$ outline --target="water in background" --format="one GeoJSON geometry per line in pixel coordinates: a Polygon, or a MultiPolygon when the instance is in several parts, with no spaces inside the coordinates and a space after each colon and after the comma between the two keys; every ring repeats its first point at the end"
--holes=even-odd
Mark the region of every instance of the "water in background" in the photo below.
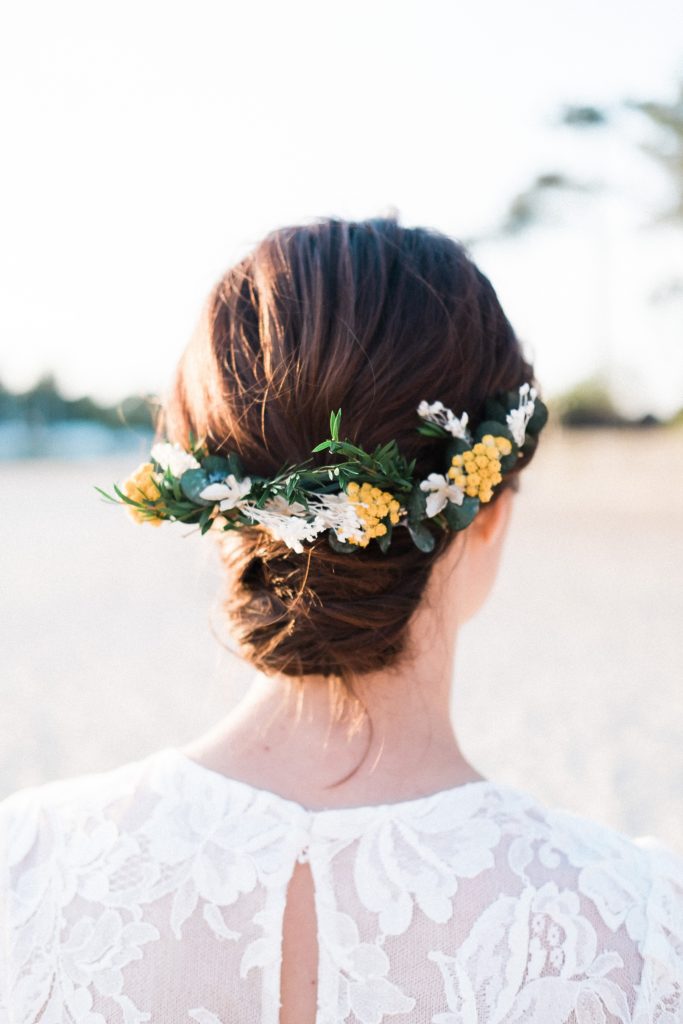
{"type": "Polygon", "coordinates": [[[153,434],[141,428],[128,428],[112,429],[102,424],[87,420],[59,421],[51,423],[28,424],[22,420],[11,420],[0,423],[0,461],[9,460],[41,458],[78,459],[136,451],[143,455],[149,450],[153,434]]]}

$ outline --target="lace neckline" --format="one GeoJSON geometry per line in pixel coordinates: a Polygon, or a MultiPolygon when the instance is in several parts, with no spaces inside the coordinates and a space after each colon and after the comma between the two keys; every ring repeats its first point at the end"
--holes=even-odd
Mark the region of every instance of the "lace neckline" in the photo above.
{"type": "Polygon", "coordinates": [[[364,818],[373,814],[393,814],[398,815],[426,812],[438,803],[447,802],[451,811],[460,803],[465,807],[470,806],[473,800],[481,800],[487,794],[493,792],[519,795],[519,791],[507,785],[488,779],[474,780],[411,799],[384,803],[322,808],[309,808],[292,799],[227,775],[201,764],[176,747],[166,747],[152,756],[162,764],[179,771],[190,781],[202,784],[209,784],[228,792],[259,799],[261,803],[301,816],[312,818],[338,816],[348,822],[355,817],[364,818]]]}

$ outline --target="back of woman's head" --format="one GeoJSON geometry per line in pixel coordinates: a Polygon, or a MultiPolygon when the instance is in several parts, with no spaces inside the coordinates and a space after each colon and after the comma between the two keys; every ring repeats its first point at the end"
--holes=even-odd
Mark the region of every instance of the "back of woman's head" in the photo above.
{"type": "MultiPolygon", "coordinates": [[[[191,434],[205,440],[211,453],[237,451],[247,472],[270,477],[287,465],[312,459],[311,465],[325,465],[326,452],[311,455],[312,448],[328,434],[331,410],[343,409],[342,434],[368,451],[394,438],[421,478],[441,469],[442,445],[416,431],[418,402],[438,400],[477,423],[484,401],[498,391],[515,389],[533,375],[492,286],[459,243],[433,230],[401,227],[393,218],[353,222],[332,219],[274,231],[227,273],[211,293],[201,324],[182,357],[159,424],[162,434],[188,448],[191,434]]],[[[296,679],[310,675],[329,677],[351,690],[357,677],[409,658],[407,625],[422,596],[433,566],[455,535],[441,530],[432,553],[418,551],[406,529],[396,529],[386,554],[372,544],[351,554],[333,550],[323,533],[301,555],[256,526],[230,532],[222,550],[232,581],[226,604],[232,631],[246,657],[266,674],[278,672],[296,679]]],[[[496,490],[499,494],[515,477],[514,472],[496,490]]]]}

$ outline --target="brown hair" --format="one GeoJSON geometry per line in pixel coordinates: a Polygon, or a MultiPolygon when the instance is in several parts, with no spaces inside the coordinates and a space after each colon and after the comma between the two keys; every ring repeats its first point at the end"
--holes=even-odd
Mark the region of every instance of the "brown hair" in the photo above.
{"type": "MultiPolygon", "coordinates": [[[[354,222],[332,219],[275,230],[225,275],[211,292],[203,321],[182,356],[156,433],[188,448],[191,434],[206,439],[212,453],[237,451],[248,473],[269,476],[290,464],[313,458],[313,466],[329,461],[325,452],[311,456],[311,448],[328,436],[330,412],[342,408],[342,435],[369,450],[394,438],[405,457],[416,460],[416,476],[442,470],[442,444],[416,432],[418,402],[439,400],[458,414],[466,409],[476,425],[486,398],[532,379],[532,371],[491,284],[461,244],[434,230],[402,227],[392,218],[354,222]]],[[[434,563],[456,535],[439,531],[435,548],[429,555],[417,550],[406,529],[396,529],[386,555],[372,543],[350,554],[333,551],[324,532],[299,555],[257,526],[230,532],[222,553],[234,581],[225,605],[234,634],[247,658],[266,675],[277,671],[298,681],[308,675],[322,675],[353,692],[353,683],[362,673],[390,667],[406,656],[407,623],[419,604],[434,563]]],[[[496,492],[510,485],[508,475],[496,492]]]]}

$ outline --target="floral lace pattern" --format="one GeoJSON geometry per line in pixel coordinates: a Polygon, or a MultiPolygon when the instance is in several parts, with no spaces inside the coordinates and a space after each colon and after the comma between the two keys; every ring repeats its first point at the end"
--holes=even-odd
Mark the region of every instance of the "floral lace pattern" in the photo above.
{"type": "Polygon", "coordinates": [[[214,1024],[278,1024],[282,924],[288,884],[298,858],[309,861],[314,884],[318,934],[318,1024],[680,1024],[683,1020],[683,859],[646,837],[634,839],[566,811],[547,809],[527,793],[485,780],[395,805],[311,812],[294,802],[209,771],[170,747],[115,770],[24,789],[0,802],[0,1024],[141,1024],[148,1022],[214,1024]]]}

